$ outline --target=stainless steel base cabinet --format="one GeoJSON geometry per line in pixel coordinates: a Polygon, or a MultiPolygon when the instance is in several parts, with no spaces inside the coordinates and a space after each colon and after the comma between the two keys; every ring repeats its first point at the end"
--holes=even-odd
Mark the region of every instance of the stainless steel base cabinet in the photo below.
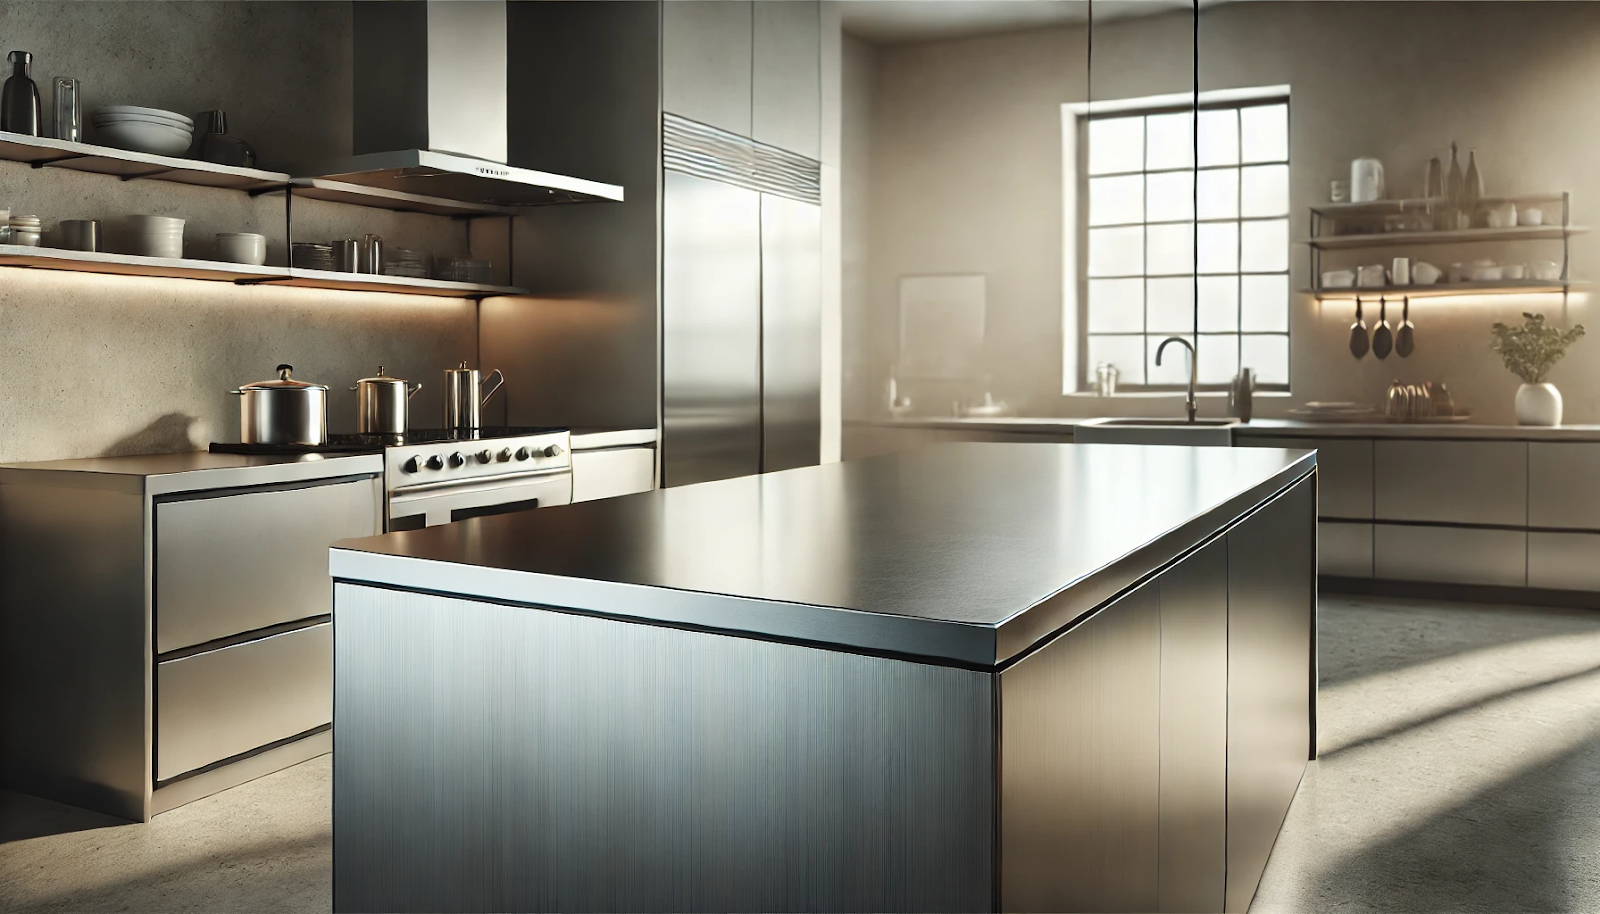
{"type": "Polygon", "coordinates": [[[197,452],[151,456],[63,461],[0,467],[0,686],[0,786],[138,821],[320,754],[331,746],[331,586],[327,552],[334,541],[383,531],[382,455],[317,455],[312,458],[267,458],[197,452]]]}
{"type": "Polygon", "coordinates": [[[1528,586],[1528,535],[1524,530],[1488,528],[1390,524],[1374,524],[1374,576],[1387,580],[1523,587],[1528,586]]]}
{"type": "Polygon", "coordinates": [[[1374,540],[1373,524],[1369,523],[1324,520],[1318,522],[1318,573],[1324,575],[1353,578],[1372,578],[1374,573],[1374,540]]]}

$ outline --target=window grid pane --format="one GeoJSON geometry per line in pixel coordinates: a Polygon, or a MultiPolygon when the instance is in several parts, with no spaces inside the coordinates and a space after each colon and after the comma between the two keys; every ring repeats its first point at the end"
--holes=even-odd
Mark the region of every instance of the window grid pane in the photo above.
{"type": "Polygon", "coordinates": [[[1155,348],[1168,336],[1180,336],[1197,343],[1200,387],[1223,389],[1242,365],[1254,368],[1260,387],[1288,388],[1289,230],[1287,102],[1247,103],[1189,111],[1120,115],[1089,123],[1090,148],[1086,173],[1093,176],[1083,222],[1098,228],[1090,234],[1090,289],[1085,308],[1081,389],[1093,388],[1096,365],[1106,361],[1118,367],[1120,388],[1182,388],[1188,381],[1184,355],[1169,347],[1167,365],[1154,365],[1155,348]],[[1103,135],[1112,137],[1097,150],[1093,141],[1103,135]],[[1140,203],[1144,221],[1129,218],[1140,203]]]}

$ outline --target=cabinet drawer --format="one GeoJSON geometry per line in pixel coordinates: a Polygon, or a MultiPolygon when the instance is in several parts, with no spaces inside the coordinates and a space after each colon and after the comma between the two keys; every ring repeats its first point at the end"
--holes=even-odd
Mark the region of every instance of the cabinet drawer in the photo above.
{"type": "Polygon", "coordinates": [[[1319,500],[1318,513],[1320,517],[1355,519],[1371,519],[1373,515],[1373,441],[1366,439],[1240,437],[1237,441],[1238,446],[1279,448],[1318,451],[1319,500]]]}
{"type": "Polygon", "coordinates": [[[1527,523],[1528,445],[1523,442],[1445,441],[1379,441],[1375,442],[1375,517],[1379,520],[1427,521],[1524,527],[1527,523]]]}
{"type": "Polygon", "coordinates": [[[332,709],[332,623],[325,623],[156,665],[156,780],[162,781],[329,723],[332,709]]]}
{"type": "Polygon", "coordinates": [[[1318,522],[1318,574],[1344,577],[1371,578],[1373,574],[1373,525],[1369,523],[1324,522],[1318,522]]]}
{"type": "Polygon", "coordinates": [[[572,499],[574,503],[648,491],[655,487],[655,450],[648,446],[573,452],[572,499]]]}
{"type": "Polygon", "coordinates": [[[1569,590],[1600,591],[1600,534],[1532,532],[1528,534],[1528,587],[1569,590]]]}
{"type": "Polygon", "coordinates": [[[1529,443],[1528,506],[1528,525],[1532,527],[1554,527],[1600,531],[1600,443],[1554,442],[1529,443]]]}
{"type": "Polygon", "coordinates": [[[1524,587],[1527,581],[1527,535],[1525,531],[1376,524],[1374,528],[1374,576],[1380,579],[1524,587]]]}
{"type": "Polygon", "coordinates": [[[381,533],[381,483],[374,478],[339,483],[160,502],[155,507],[155,595],[156,652],[161,653],[331,612],[331,584],[327,571],[328,547],[337,540],[381,533]]]}

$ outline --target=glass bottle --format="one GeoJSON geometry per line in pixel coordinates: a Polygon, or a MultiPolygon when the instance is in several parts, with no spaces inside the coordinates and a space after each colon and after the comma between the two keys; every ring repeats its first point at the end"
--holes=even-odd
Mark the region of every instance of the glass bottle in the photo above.
{"type": "Polygon", "coordinates": [[[1448,206],[1452,214],[1451,224],[1447,227],[1452,229],[1462,227],[1459,223],[1460,213],[1463,207],[1464,187],[1465,181],[1457,154],[1457,144],[1452,140],[1450,162],[1447,174],[1445,189],[1448,200],[1448,206]]]}
{"type": "Polygon", "coordinates": [[[1483,183],[1475,158],[1475,150],[1470,150],[1468,166],[1464,181],[1463,198],[1463,205],[1469,224],[1475,223],[1478,217],[1477,212],[1483,196],[1483,183]]]}
{"type": "Polygon", "coordinates": [[[24,51],[11,51],[8,58],[13,68],[12,74],[5,82],[0,92],[0,130],[38,137],[41,133],[42,111],[39,91],[30,76],[32,54],[24,51]]]}

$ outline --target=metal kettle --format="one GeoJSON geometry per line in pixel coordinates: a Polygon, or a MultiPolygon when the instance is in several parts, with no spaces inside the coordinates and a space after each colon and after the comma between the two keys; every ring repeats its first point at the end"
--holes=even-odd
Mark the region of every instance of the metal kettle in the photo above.
{"type": "Polygon", "coordinates": [[[363,434],[404,435],[408,429],[408,401],[422,387],[420,383],[411,384],[402,379],[385,376],[384,367],[380,364],[376,376],[360,379],[352,389],[358,393],[358,431],[363,434]]]}
{"type": "Polygon", "coordinates": [[[481,377],[478,369],[469,369],[463,360],[458,368],[445,370],[445,383],[443,399],[443,424],[446,429],[476,429],[482,426],[481,407],[503,386],[504,377],[499,369],[492,370],[488,378],[481,377]],[[483,389],[491,378],[498,378],[487,390],[483,389]]]}

